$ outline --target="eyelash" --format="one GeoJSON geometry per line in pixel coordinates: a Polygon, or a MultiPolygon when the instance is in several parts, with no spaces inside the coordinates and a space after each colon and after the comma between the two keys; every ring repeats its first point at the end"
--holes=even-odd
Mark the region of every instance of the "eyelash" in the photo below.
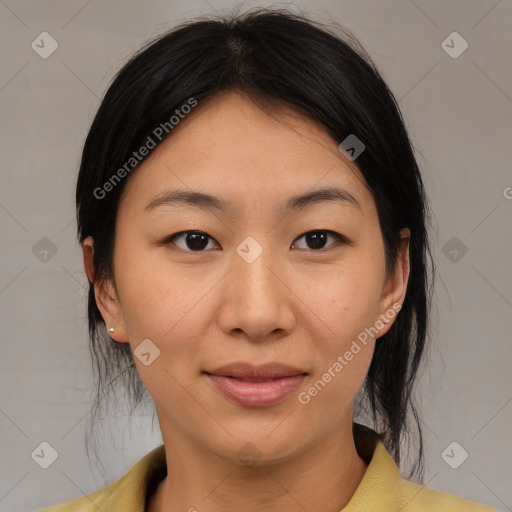
{"type": "MultiPolygon", "coordinates": [[[[311,230],[304,233],[294,240],[298,240],[305,236],[309,234],[316,233],[326,233],[332,236],[336,239],[336,243],[332,244],[326,248],[316,249],[308,249],[314,252],[320,252],[327,251],[331,249],[339,244],[352,245],[352,242],[344,236],[336,232],[329,230],[325,230],[319,229],[317,230],[311,230]]],[[[201,234],[206,235],[210,240],[216,240],[206,233],[201,231],[193,230],[189,231],[184,231],[176,233],[167,237],[162,241],[162,245],[167,245],[173,243],[173,240],[178,237],[189,234],[201,234]]],[[[185,249],[179,248],[186,252],[195,253],[206,252],[205,250],[193,251],[189,249],[185,249]]],[[[304,250],[303,248],[298,250],[304,250]]]]}

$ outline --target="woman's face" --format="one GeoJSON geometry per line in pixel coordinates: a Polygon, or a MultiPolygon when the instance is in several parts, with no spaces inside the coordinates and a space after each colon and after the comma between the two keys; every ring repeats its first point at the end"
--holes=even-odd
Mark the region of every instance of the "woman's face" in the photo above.
{"type": "MultiPolygon", "coordinates": [[[[163,435],[183,438],[197,447],[238,463],[250,441],[260,457],[268,461],[283,461],[352,426],[353,402],[363,383],[372,357],[375,340],[389,329],[404,298],[408,275],[408,239],[404,237],[396,274],[386,282],[384,248],[375,203],[353,164],[342,155],[335,142],[312,121],[297,117],[272,118],[240,94],[230,93],[200,103],[129,177],[119,205],[115,236],[114,269],[117,291],[108,283],[96,287],[97,301],[108,327],[115,326],[114,340],[130,343],[141,379],[154,400],[163,435]],[[288,365],[305,375],[268,382],[245,382],[228,377],[210,377],[220,366],[241,362],[254,366],[277,362],[288,365]],[[216,201],[170,201],[170,194],[178,189],[186,193],[197,192],[215,197],[216,201]],[[293,198],[327,188],[342,190],[338,198],[319,196],[314,200],[289,201],[293,198]]],[[[83,247],[90,276],[90,238],[83,247]]]]}

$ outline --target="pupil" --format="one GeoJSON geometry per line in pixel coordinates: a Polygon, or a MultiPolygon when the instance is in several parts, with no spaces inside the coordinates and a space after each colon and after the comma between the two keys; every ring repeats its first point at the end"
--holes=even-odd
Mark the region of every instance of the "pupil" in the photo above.
{"type": "Polygon", "coordinates": [[[306,234],[306,238],[308,245],[311,248],[321,248],[325,245],[326,239],[326,232],[318,232],[311,233],[307,235],[306,234]]]}
{"type": "Polygon", "coordinates": [[[192,250],[200,250],[207,246],[207,238],[204,234],[200,233],[192,233],[187,236],[187,246],[192,250]]]}

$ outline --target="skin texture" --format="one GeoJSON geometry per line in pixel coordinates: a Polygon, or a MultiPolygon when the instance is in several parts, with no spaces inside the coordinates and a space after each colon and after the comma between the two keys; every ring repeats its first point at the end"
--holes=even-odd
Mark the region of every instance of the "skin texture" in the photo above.
{"type": "MultiPolygon", "coordinates": [[[[356,451],[352,431],[354,401],[366,377],[376,340],[372,339],[306,406],[296,396],[317,381],[351,345],[359,334],[404,300],[409,272],[409,229],[402,230],[402,244],[394,274],[386,281],[384,249],[375,202],[353,162],[348,161],[318,124],[283,108],[277,116],[270,116],[242,94],[231,92],[201,102],[129,177],[118,210],[114,256],[115,282],[95,282],[96,300],[107,326],[116,326],[111,338],[120,343],[130,343],[132,350],[149,337],[161,353],[148,367],[134,357],[139,375],[155,403],[167,455],[168,473],[150,501],[149,512],[170,512],[192,510],[215,512],[224,510],[336,512],[345,506],[355,491],[367,467],[356,451]],[[257,365],[277,360],[308,372],[300,388],[281,403],[264,408],[246,408],[232,402],[219,392],[202,372],[237,360],[257,365]],[[224,212],[180,204],[161,206],[146,213],[145,206],[163,190],[180,188],[198,190],[232,202],[232,210],[224,212]],[[326,201],[287,213],[279,208],[289,197],[331,185],[348,190],[360,202],[361,210],[348,203],[326,201]],[[166,244],[157,243],[175,233],[196,229],[211,236],[199,252],[181,236],[166,244]],[[317,248],[302,234],[314,230],[332,230],[350,239],[350,246],[329,235],[323,248],[317,248]],[[264,250],[254,262],[248,264],[235,250],[250,235],[264,250]],[[256,465],[245,465],[237,454],[249,441],[256,447],[261,457],[256,465]]],[[[83,244],[84,265],[89,279],[93,283],[93,240],[89,237],[83,244]]],[[[396,316],[381,327],[375,339],[385,334],[396,316]]]]}

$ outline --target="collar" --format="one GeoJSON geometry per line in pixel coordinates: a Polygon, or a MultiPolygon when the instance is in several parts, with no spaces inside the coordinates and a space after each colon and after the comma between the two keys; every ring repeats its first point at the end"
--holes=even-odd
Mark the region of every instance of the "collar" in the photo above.
{"type": "Polygon", "coordinates": [[[403,481],[397,466],[381,440],[381,436],[371,429],[355,422],[353,428],[354,440],[358,454],[369,465],[360,483],[352,497],[341,512],[384,511],[402,510],[406,503],[403,498],[402,487],[403,481]]]}

